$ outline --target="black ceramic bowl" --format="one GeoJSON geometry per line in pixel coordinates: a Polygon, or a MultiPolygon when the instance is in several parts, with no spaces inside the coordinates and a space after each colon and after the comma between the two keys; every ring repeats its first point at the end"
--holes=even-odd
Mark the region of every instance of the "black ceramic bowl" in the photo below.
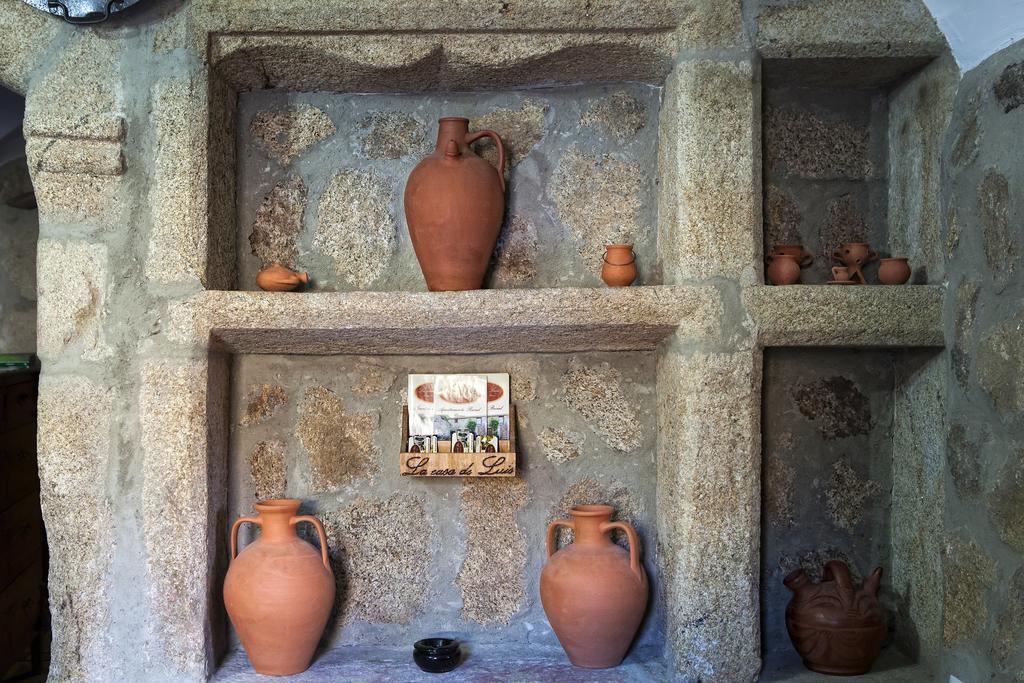
{"type": "Polygon", "coordinates": [[[414,646],[413,659],[422,671],[433,673],[443,673],[451,671],[460,664],[461,654],[459,641],[447,638],[427,638],[416,642],[414,646]]]}

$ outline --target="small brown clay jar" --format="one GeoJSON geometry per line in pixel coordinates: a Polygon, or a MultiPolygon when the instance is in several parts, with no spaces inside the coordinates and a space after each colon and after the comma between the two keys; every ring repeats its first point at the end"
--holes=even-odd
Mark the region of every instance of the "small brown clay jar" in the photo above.
{"type": "Polygon", "coordinates": [[[898,257],[900,258],[881,258],[878,273],[878,277],[881,284],[888,285],[901,285],[906,283],[912,274],[906,258],[898,257]]]}
{"type": "Polygon", "coordinates": [[[789,255],[797,257],[799,265],[804,268],[813,262],[814,257],[799,244],[775,244],[769,253],[769,257],[776,255],[789,255]]]}
{"type": "Polygon", "coordinates": [[[616,287],[627,286],[633,283],[637,275],[637,269],[635,263],[635,256],[631,244],[607,245],[601,275],[603,280],[609,287],[616,287]]]}
{"type": "Polygon", "coordinates": [[[265,291],[291,291],[309,282],[308,273],[298,273],[276,263],[261,271],[256,277],[256,284],[265,291]]]}
{"type": "Polygon", "coordinates": [[[801,275],[799,261],[798,257],[790,254],[774,254],[769,257],[769,264],[767,268],[767,275],[771,283],[775,285],[791,285],[799,283],[801,275]]]}
{"type": "Polygon", "coordinates": [[[845,282],[851,280],[851,274],[849,268],[845,266],[836,266],[831,269],[834,281],[839,282],[845,282]]]}

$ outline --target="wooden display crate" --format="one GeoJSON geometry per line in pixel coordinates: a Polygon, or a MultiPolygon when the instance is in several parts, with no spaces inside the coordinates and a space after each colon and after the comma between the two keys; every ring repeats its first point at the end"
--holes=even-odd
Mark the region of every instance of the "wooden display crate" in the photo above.
{"type": "MultiPolygon", "coordinates": [[[[513,404],[509,409],[509,440],[499,440],[499,451],[495,453],[450,453],[450,441],[438,442],[439,453],[418,453],[402,452],[400,466],[401,476],[418,477],[516,477],[516,410],[513,404]]],[[[408,424],[408,407],[403,405],[402,422],[402,444],[407,446],[409,441],[408,424]]]]}

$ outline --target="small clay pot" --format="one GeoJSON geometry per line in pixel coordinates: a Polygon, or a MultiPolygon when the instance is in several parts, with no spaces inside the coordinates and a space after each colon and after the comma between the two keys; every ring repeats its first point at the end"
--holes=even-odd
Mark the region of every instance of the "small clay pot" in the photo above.
{"type": "Polygon", "coordinates": [[[769,281],[775,285],[791,285],[799,283],[801,275],[799,261],[797,256],[789,254],[774,254],[769,257],[769,264],[766,271],[769,281]]]}
{"type": "Polygon", "coordinates": [[[308,273],[298,273],[276,263],[261,271],[256,277],[256,284],[265,291],[293,291],[301,285],[307,285],[309,281],[308,273]]]}
{"type": "Polygon", "coordinates": [[[801,267],[805,267],[809,265],[813,262],[813,255],[808,252],[799,244],[778,244],[773,246],[769,253],[769,257],[777,255],[788,255],[797,257],[798,263],[801,267]]]}
{"type": "Polygon", "coordinates": [[[878,277],[881,284],[888,285],[901,285],[906,283],[909,279],[911,275],[911,269],[908,264],[908,258],[899,257],[895,258],[881,258],[878,273],[878,277]]]}
{"type": "Polygon", "coordinates": [[[635,254],[630,244],[607,245],[601,273],[603,281],[610,287],[628,286],[635,281],[637,274],[635,262],[635,254]]]}
{"type": "Polygon", "coordinates": [[[444,673],[454,670],[461,662],[461,652],[459,640],[446,638],[429,638],[414,642],[413,660],[421,670],[430,673],[444,673]]]}

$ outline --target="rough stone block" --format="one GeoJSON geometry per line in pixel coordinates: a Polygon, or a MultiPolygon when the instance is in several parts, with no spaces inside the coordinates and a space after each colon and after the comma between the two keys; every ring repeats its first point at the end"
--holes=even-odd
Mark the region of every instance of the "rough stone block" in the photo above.
{"type": "Polygon", "coordinates": [[[38,207],[40,222],[44,224],[68,224],[83,223],[92,228],[123,225],[120,218],[126,211],[129,198],[124,196],[125,181],[123,176],[100,176],[85,174],[75,174],[55,173],[41,170],[33,173],[33,184],[38,207]]]}
{"type": "Polygon", "coordinates": [[[69,350],[78,350],[83,360],[98,361],[110,355],[112,350],[107,343],[104,325],[107,317],[108,265],[107,249],[103,244],[45,239],[39,241],[38,252],[39,296],[38,305],[38,353],[45,360],[55,360],[69,350]]]}
{"type": "Polygon", "coordinates": [[[381,451],[374,444],[373,436],[379,425],[380,413],[348,413],[341,398],[324,387],[316,386],[306,390],[299,408],[299,416],[296,427],[296,436],[309,456],[309,466],[312,477],[312,491],[316,493],[329,492],[362,479],[372,479],[380,470],[381,451]]]}
{"type": "Polygon", "coordinates": [[[121,78],[121,64],[126,42],[117,36],[98,32],[75,32],[61,51],[55,52],[55,61],[51,68],[35,83],[26,95],[25,126],[28,135],[49,134],[62,137],[111,139],[111,133],[123,131],[114,131],[115,118],[124,108],[124,96],[121,78]]]}
{"type": "Polygon", "coordinates": [[[321,110],[308,104],[299,104],[282,110],[259,112],[250,123],[250,132],[282,166],[287,167],[298,157],[318,143],[334,134],[337,129],[328,115],[321,110]]]}
{"type": "Polygon", "coordinates": [[[944,346],[942,315],[944,288],[937,286],[855,286],[849,287],[792,285],[788,286],[758,286],[744,290],[743,297],[748,312],[754,322],[757,338],[763,346],[912,347],[944,346]]]}
{"type": "Polygon", "coordinates": [[[362,138],[362,153],[368,159],[397,159],[410,156],[419,157],[424,156],[432,150],[427,137],[424,123],[412,116],[399,111],[376,111],[359,123],[359,128],[367,131],[362,138]]]}
{"type": "Polygon", "coordinates": [[[724,62],[700,60],[680,62],[669,76],[665,87],[659,125],[659,254],[665,281],[670,284],[719,276],[739,279],[747,285],[760,280],[760,268],[753,265],[761,261],[761,192],[759,132],[755,109],[759,77],[750,61],[724,62]]]}
{"type": "Polygon", "coordinates": [[[306,209],[307,189],[301,178],[297,177],[278,183],[267,195],[258,209],[249,237],[250,249],[259,261],[262,269],[277,263],[291,269],[297,268],[298,250],[296,242],[302,229],[303,217],[306,209]]]}
{"type": "Polygon", "coordinates": [[[207,281],[208,236],[207,223],[207,137],[209,133],[207,117],[207,83],[203,77],[185,74],[157,81],[151,89],[155,151],[148,201],[151,211],[152,228],[145,266],[146,277],[158,287],[173,283],[189,283],[198,285],[207,281]]]}
{"type": "Polygon", "coordinates": [[[373,623],[405,624],[422,612],[428,595],[428,577],[423,567],[428,566],[434,534],[430,525],[414,524],[409,521],[427,519],[422,498],[397,493],[386,499],[360,498],[339,512],[322,514],[337,583],[338,620],[344,622],[360,619],[373,623]]]}
{"type": "Polygon", "coordinates": [[[984,630],[988,620],[987,595],[996,580],[996,563],[973,541],[952,534],[946,540],[943,550],[943,583],[944,591],[943,644],[948,648],[970,641],[984,630]]]}
{"type": "Polygon", "coordinates": [[[658,510],[663,511],[658,517],[660,580],[668,599],[666,606],[666,648],[676,670],[686,679],[709,681],[754,681],[760,668],[760,620],[758,576],[760,533],[760,351],[727,354],[685,353],[669,348],[658,361],[658,510]]]}
{"type": "Polygon", "coordinates": [[[112,531],[115,524],[106,485],[108,468],[115,455],[111,430],[115,425],[112,392],[102,385],[85,377],[44,375],[40,380],[38,410],[38,451],[42,511],[46,523],[50,560],[48,587],[54,639],[51,647],[50,678],[62,681],[99,681],[108,674],[111,658],[119,645],[108,641],[111,615],[109,570],[115,550],[112,531]]]}
{"type": "Polygon", "coordinates": [[[920,0],[863,0],[853,4],[844,0],[821,0],[813,3],[799,2],[763,3],[757,18],[756,48],[766,57],[794,58],[938,56],[946,47],[946,42],[926,5],[920,0]]]}
{"type": "Polygon", "coordinates": [[[460,589],[463,602],[462,614],[464,618],[488,626],[507,625],[523,605],[526,596],[525,577],[527,550],[525,535],[518,523],[518,514],[528,501],[527,482],[519,478],[508,481],[489,479],[466,479],[461,496],[461,511],[467,527],[466,555],[455,582],[460,589]]]}
{"type": "Polygon", "coordinates": [[[642,442],[641,422],[635,407],[627,400],[622,388],[622,376],[618,369],[606,363],[596,366],[586,366],[574,360],[562,378],[562,389],[565,403],[583,416],[612,449],[624,453],[634,452],[642,442]]]}
{"type": "Polygon", "coordinates": [[[52,138],[31,136],[28,140],[26,150],[32,170],[36,172],[43,171],[66,174],[83,174],[97,176],[118,176],[124,172],[125,164],[120,143],[68,138],[52,138]]]}
{"type": "MultiPolygon", "coordinates": [[[[207,649],[206,632],[215,553],[224,551],[217,545],[212,510],[224,502],[217,499],[218,491],[210,476],[208,428],[208,393],[209,365],[205,360],[157,360],[145,362],[140,372],[139,413],[143,462],[141,494],[142,524],[150,582],[148,600],[153,628],[159,643],[154,649],[180,679],[202,680],[212,663],[207,649]]],[[[226,414],[228,406],[210,402],[210,414],[226,414]]]]}
{"type": "Polygon", "coordinates": [[[317,211],[317,222],[312,244],[315,250],[333,259],[338,275],[357,288],[367,288],[385,273],[396,250],[398,226],[390,207],[395,203],[391,180],[374,170],[364,171],[344,168],[332,177],[321,195],[317,211]]]}
{"type": "Polygon", "coordinates": [[[1015,315],[1007,317],[982,334],[978,347],[976,365],[980,386],[989,396],[999,411],[1007,415],[1019,415],[1024,409],[1024,314],[1019,312],[1015,315]]]}
{"type": "Polygon", "coordinates": [[[54,39],[60,31],[60,24],[45,14],[34,9],[24,3],[16,2],[0,3],[0,25],[7,27],[17,27],[17,30],[8,30],[0,47],[0,83],[18,93],[24,94],[27,89],[30,75],[47,51],[54,39]]]}

